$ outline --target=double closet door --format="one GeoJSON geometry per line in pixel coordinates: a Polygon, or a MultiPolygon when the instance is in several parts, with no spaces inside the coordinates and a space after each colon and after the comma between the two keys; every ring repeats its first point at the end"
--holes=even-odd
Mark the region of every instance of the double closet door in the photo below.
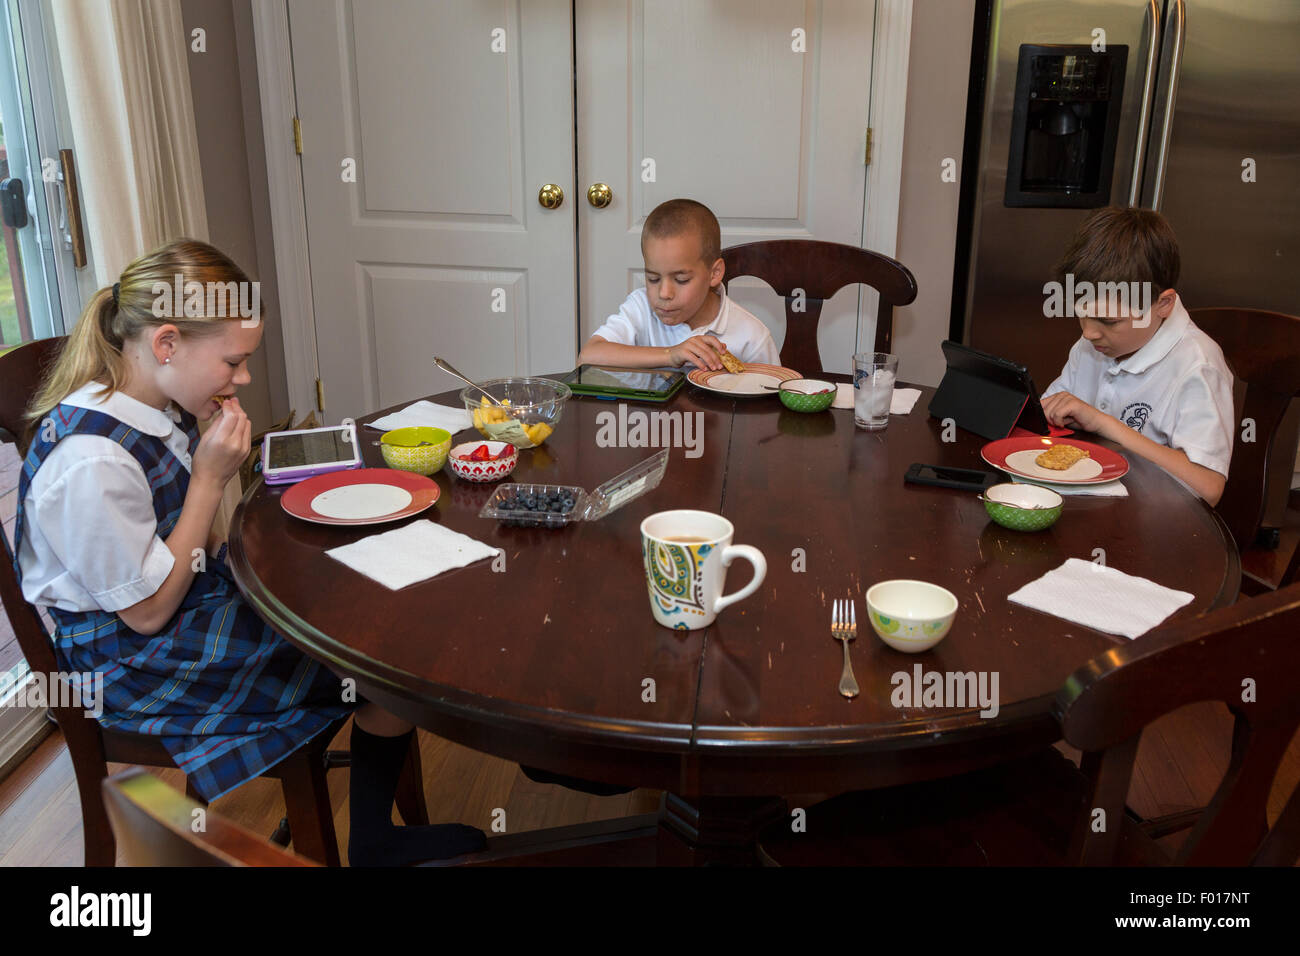
{"type": "MultiPolygon", "coordinates": [[[[874,4],[849,0],[331,0],[289,0],[296,107],[302,130],[302,163],[319,368],[328,420],[360,414],[458,385],[432,364],[439,354],[476,379],[571,369],[581,344],[643,279],[639,239],[645,216],[660,202],[682,195],[708,204],[722,224],[724,246],[769,238],[813,238],[859,245],[863,229],[874,4]]],[[[826,368],[847,370],[856,341],[871,342],[874,317],[860,314],[859,290],[851,287],[826,304],[819,337],[826,368]]],[[[752,278],[732,284],[732,294],[784,340],[784,305],[768,288],[752,278]]]]}

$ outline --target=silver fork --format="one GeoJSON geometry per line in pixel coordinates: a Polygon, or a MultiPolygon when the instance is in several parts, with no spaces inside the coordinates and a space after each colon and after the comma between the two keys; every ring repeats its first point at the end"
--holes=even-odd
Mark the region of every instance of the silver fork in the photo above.
{"type": "Polygon", "coordinates": [[[852,671],[848,643],[856,638],[856,615],[854,602],[851,598],[843,601],[837,600],[834,603],[831,629],[833,637],[843,643],[844,663],[838,691],[848,699],[859,695],[859,688],[852,671]]]}

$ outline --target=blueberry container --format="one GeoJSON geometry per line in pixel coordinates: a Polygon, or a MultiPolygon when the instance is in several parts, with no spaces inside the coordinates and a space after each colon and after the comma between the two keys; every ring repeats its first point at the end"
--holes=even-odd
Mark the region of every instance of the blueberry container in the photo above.
{"type": "Polygon", "coordinates": [[[495,519],[508,526],[558,528],[579,521],[598,520],[630,501],[650,491],[659,484],[666,469],[669,452],[665,449],[646,459],[590,492],[578,486],[570,486],[516,482],[499,485],[480,510],[479,517],[495,519]]]}

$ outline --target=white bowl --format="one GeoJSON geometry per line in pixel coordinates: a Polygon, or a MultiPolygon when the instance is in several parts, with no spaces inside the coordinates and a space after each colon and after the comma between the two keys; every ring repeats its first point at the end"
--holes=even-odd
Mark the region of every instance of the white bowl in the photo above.
{"type": "Polygon", "coordinates": [[[884,643],[897,650],[910,653],[923,652],[937,645],[949,632],[958,607],[957,598],[946,589],[923,581],[900,579],[877,583],[867,590],[865,598],[872,627],[884,643]]]}

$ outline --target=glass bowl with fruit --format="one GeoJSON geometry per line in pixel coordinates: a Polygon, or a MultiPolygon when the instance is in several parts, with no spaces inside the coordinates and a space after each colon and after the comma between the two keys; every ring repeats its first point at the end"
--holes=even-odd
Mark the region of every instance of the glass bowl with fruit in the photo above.
{"type": "Polygon", "coordinates": [[[511,443],[504,441],[471,441],[451,449],[448,459],[452,471],[458,477],[471,482],[491,482],[503,479],[513,471],[518,461],[518,450],[511,443]]]}
{"type": "Polygon", "coordinates": [[[486,439],[509,442],[517,448],[530,448],[544,444],[560,421],[564,406],[571,394],[570,389],[562,383],[543,378],[525,377],[495,379],[480,383],[482,389],[502,404],[496,405],[477,388],[467,386],[459,394],[472,417],[474,426],[486,439]]]}

